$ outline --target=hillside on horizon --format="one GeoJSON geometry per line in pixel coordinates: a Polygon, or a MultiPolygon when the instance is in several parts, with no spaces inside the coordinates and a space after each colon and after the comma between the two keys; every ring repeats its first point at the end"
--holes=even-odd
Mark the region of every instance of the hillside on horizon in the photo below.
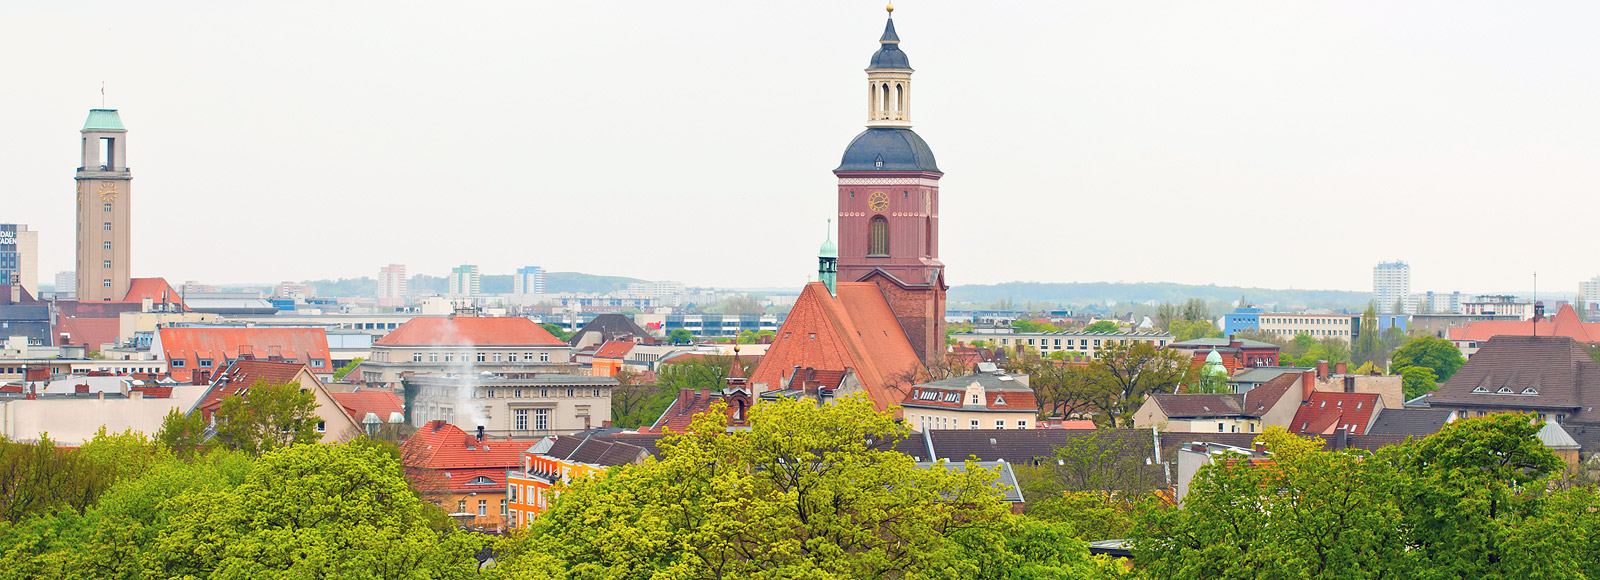
{"type": "Polygon", "coordinates": [[[1362,309],[1373,297],[1372,293],[1342,290],[1269,289],[1232,286],[1199,285],[1157,282],[1088,282],[1066,283],[1009,282],[997,284],[960,285],[949,288],[948,302],[983,305],[1005,300],[1017,302],[1044,302],[1071,305],[1103,304],[1113,300],[1119,305],[1151,301],[1180,303],[1190,298],[1231,302],[1243,298],[1251,304],[1274,304],[1284,307],[1362,309]]]}

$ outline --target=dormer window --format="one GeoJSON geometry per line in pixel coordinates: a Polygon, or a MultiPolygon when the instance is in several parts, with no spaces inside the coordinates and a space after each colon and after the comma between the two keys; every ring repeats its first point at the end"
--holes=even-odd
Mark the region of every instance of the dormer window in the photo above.
{"type": "Polygon", "coordinates": [[[489,478],[485,476],[478,476],[467,482],[467,485],[495,485],[495,482],[489,478]]]}
{"type": "Polygon", "coordinates": [[[1497,392],[1497,394],[1513,394],[1513,391],[1509,387],[1503,386],[1497,392]]]}
{"type": "Polygon", "coordinates": [[[1480,394],[1490,392],[1484,387],[1480,386],[1473,389],[1472,393],[1480,393],[1480,394]]]}
{"type": "Polygon", "coordinates": [[[1538,393],[1533,387],[1528,387],[1521,392],[1521,394],[1526,395],[1538,395],[1538,393]]]}
{"type": "Polygon", "coordinates": [[[973,405],[981,404],[980,395],[976,394],[972,394],[970,404],[975,404],[973,405]]]}

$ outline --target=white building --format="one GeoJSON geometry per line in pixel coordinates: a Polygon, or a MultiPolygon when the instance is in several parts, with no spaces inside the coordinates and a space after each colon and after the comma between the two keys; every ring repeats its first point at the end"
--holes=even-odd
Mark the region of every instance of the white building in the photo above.
{"type": "Polygon", "coordinates": [[[1600,275],[1589,280],[1580,282],[1579,296],[1587,303],[1591,304],[1600,303],[1600,275]]]}
{"type": "Polygon", "coordinates": [[[1163,349],[1174,341],[1173,335],[1157,332],[1095,332],[1057,331],[1053,332],[996,334],[972,333],[958,333],[950,335],[956,344],[966,346],[979,341],[990,347],[1012,347],[1027,346],[1038,350],[1041,355],[1048,355],[1055,352],[1077,352],[1092,358],[1097,354],[1100,348],[1116,343],[1144,342],[1163,349]]]}
{"type": "Polygon", "coordinates": [[[407,284],[406,267],[402,264],[392,264],[380,268],[376,297],[381,306],[403,306],[407,295],[407,284]]]}
{"type": "Polygon", "coordinates": [[[1360,315],[1315,314],[1261,313],[1259,319],[1259,328],[1261,332],[1268,333],[1283,339],[1291,339],[1300,334],[1306,334],[1318,340],[1325,338],[1337,338],[1345,342],[1350,342],[1355,330],[1359,328],[1360,315]]]}
{"type": "Polygon", "coordinates": [[[1410,269],[1408,264],[1402,261],[1380,263],[1373,268],[1373,292],[1376,296],[1380,310],[1386,312],[1393,310],[1393,305],[1398,301],[1410,299],[1410,269]]]}
{"type": "Polygon", "coordinates": [[[546,292],[545,284],[546,272],[541,266],[526,266],[518,269],[513,279],[514,287],[513,294],[542,294],[546,292]]]}
{"type": "Polygon", "coordinates": [[[54,279],[55,289],[55,296],[59,299],[74,299],[76,294],[76,271],[63,271],[56,274],[54,279]]]}
{"type": "Polygon", "coordinates": [[[670,281],[659,281],[655,282],[630,283],[627,288],[627,293],[638,297],[661,298],[685,294],[687,290],[685,283],[670,281]]]}
{"type": "Polygon", "coordinates": [[[468,264],[453,268],[448,281],[448,294],[460,296],[474,296],[480,294],[480,274],[478,266],[468,264]]]}

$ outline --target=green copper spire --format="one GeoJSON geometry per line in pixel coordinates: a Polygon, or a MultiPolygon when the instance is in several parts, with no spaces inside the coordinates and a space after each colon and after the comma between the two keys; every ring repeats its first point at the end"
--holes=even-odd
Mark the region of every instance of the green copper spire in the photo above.
{"type": "Polygon", "coordinates": [[[836,296],[836,285],[838,250],[831,238],[832,227],[830,218],[826,229],[827,239],[819,250],[819,280],[825,284],[831,296],[836,296]]]}

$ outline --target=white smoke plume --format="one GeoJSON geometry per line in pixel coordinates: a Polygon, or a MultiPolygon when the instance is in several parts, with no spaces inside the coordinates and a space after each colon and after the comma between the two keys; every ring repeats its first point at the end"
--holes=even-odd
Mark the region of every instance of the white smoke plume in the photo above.
{"type": "Polygon", "coordinates": [[[473,345],[459,333],[453,317],[449,317],[442,326],[443,332],[433,340],[429,347],[437,352],[441,362],[446,360],[445,356],[449,354],[453,358],[446,365],[446,371],[456,385],[456,405],[451,423],[472,433],[479,426],[488,427],[488,418],[485,414],[483,404],[477,401],[475,395],[475,387],[479,378],[476,365],[477,352],[473,345]]]}

